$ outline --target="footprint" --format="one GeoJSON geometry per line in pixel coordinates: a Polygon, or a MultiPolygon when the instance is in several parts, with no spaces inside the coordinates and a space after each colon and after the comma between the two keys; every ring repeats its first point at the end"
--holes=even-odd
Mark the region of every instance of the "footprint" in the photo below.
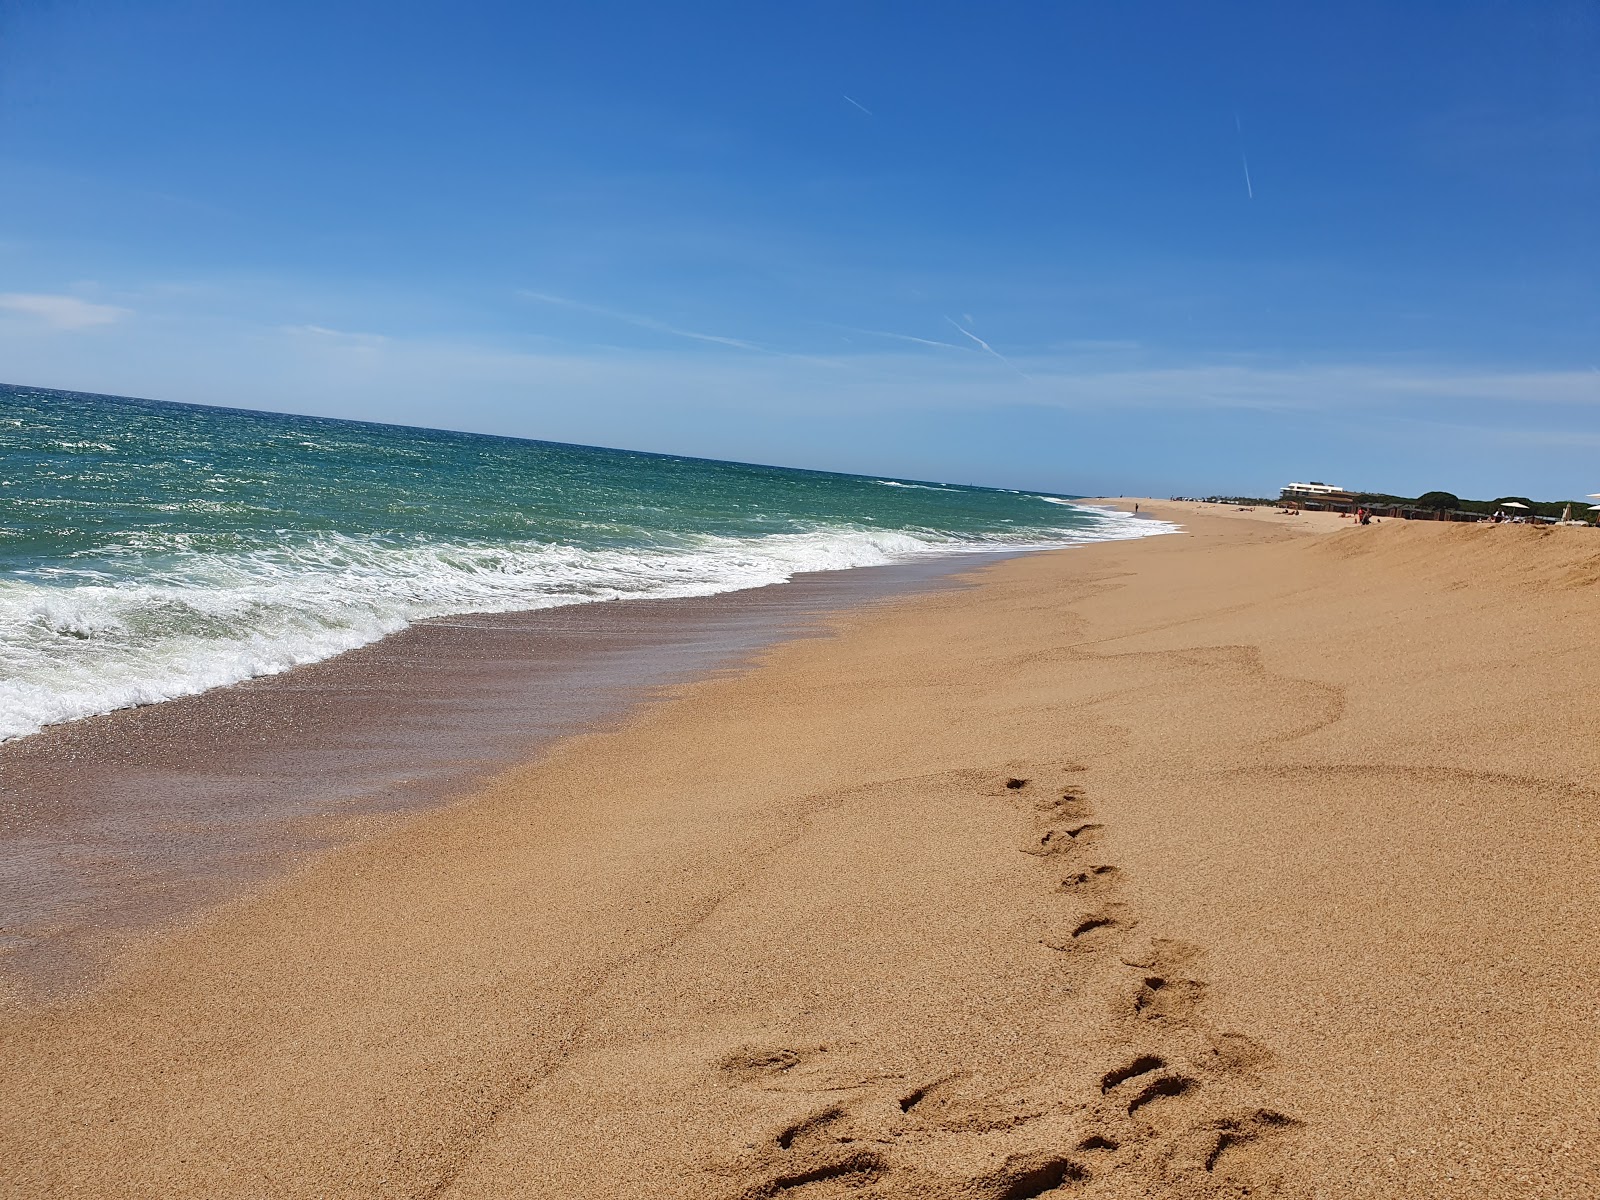
{"type": "Polygon", "coordinates": [[[928,1099],[937,1091],[963,1075],[963,1072],[957,1072],[940,1077],[916,1088],[898,1100],[901,1113],[908,1113],[928,1099]]]}
{"type": "Polygon", "coordinates": [[[745,1200],[765,1200],[812,1184],[833,1181],[858,1186],[869,1182],[883,1172],[886,1164],[882,1156],[875,1151],[864,1149],[853,1149],[780,1171],[744,1193],[745,1200]]]}
{"type": "Polygon", "coordinates": [[[743,1081],[753,1081],[783,1074],[801,1063],[806,1056],[805,1052],[787,1047],[764,1047],[746,1046],[733,1051],[720,1060],[717,1065],[726,1074],[743,1081]]]}
{"type": "Polygon", "coordinates": [[[1110,905],[1085,914],[1057,932],[1051,932],[1041,939],[1044,945],[1059,951],[1075,951],[1101,948],[1109,940],[1131,928],[1135,924],[1121,905],[1110,905]]]}
{"type": "Polygon", "coordinates": [[[1118,868],[1112,865],[1095,865],[1064,877],[1057,890],[1071,892],[1103,887],[1113,883],[1120,872],[1118,868]]]}
{"type": "Polygon", "coordinates": [[[1272,1135],[1285,1133],[1301,1127],[1300,1121],[1272,1110],[1260,1109],[1243,1118],[1225,1118],[1214,1123],[1214,1139],[1203,1163],[1206,1172],[1217,1173],[1248,1165],[1253,1154],[1246,1148],[1272,1135]]]}
{"type": "Polygon", "coordinates": [[[1011,1154],[998,1169],[973,1181],[963,1194],[990,1200],[1034,1200],[1067,1184],[1087,1180],[1088,1172],[1079,1164],[1069,1159],[1045,1152],[1011,1154]]]}
{"type": "Polygon", "coordinates": [[[1052,828],[1037,839],[1026,844],[1021,849],[1025,853],[1041,856],[1049,856],[1071,852],[1077,846],[1093,840],[1104,827],[1097,823],[1083,823],[1077,825],[1052,828]]]}
{"type": "Polygon", "coordinates": [[[1122,955],[1122,962],[1129,966],[1146,969],[1156,973],[1181,971],[1201,957],[1203,951],[1195,945],[1175,939],[1157,937],[1131,945],[1122,955]]]}
{"type": "Polygon", "coordinates": [[[1080,793],[1068,791],[1053,799],[1042,798],[1036,802],[1036,807],[1042,812],[1052,812],[1067,818],[1087,815],[1090,807],[1086,798],[1080,793]]]}
{"type": "Polygon", "coordinates": [[[1127,1111],[1130,1116],[1136,1112],[1152,1104],[1163,1100],[1175,1098],[1191,1093],[1199,1087],[1197,1080],[1181,1075],[1169,1075],[1160,1077],[1144,1086],[1128,1103],[1127,1111]]]}
{"type": "Polygon", "coordinates": [[[1143,979],[1133,1002],[1134,1013],[1143,1019],[1180,1021],[1190,1018],[1203,998],[1206,986],[1203,982],[1190,979],[1170,979],[1161,975],[1148,975],[1143,979]]]}
{"type": "Polygon", "coordinates": [[[1011,798],[1022,796],[1032,800],[1054,789],[1039,775],[1044,774],[1031,764],[1014,763],[1001,772],[979,771],[959,771],[956,776],[966,779],[978,794],[993,797],[1011,798]]]}
{"type": "Polygon", "coordinates": [[[1103,1095],[1129,1080],[1163,1068],[1167,1065],[1164,1059],[1155,1055],[1140,1055],[1123,1066],[1106,1073],[1100,1081],[1100,1089],[1103,1095]]]}
{"type": "Polygon", "coordinates": [[[843,1109],[836,1106],[832,1106],[809,1115],[779,1131],[775,1139],[779,1148],[785,1150],[802,1147],[815,1140],[815,1135],[840,1120],[844,1115],[843,1109]]]}

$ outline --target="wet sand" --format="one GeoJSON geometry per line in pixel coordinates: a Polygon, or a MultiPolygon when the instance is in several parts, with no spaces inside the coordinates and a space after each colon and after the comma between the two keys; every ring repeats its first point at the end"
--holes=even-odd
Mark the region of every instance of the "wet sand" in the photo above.
{"type": "Polygon", "coordinates": [[[885,567],[801,574],[788,584],[697,598],[604,603],[436,619],[330,660],[193,696],[68,723],[0,746],[0,1001],[36,1001],[86,986],[130,936],[180,920],[286,871],[312,853],[377,833],[403,815],[450,801],[498,770],[530,760],[560,736],[614,721],[670,684],[737,667],[745,656],[778,639],[817,633],[824,613],[949,584],[957,572],[1004,555],[927,559],[885,567]]]}
{"type": "Polygon", "coordinates": [[[1087,1196],[1590,1197],[1600,1186],[1600,1091],[1593,1082],[1597,923],[1600,647],[1591,636],[1600,554],[1594,531],[1396,523],[1312,536],[1283,524],[1171,510],[1184,534],[1015,559],[978,572],[975,585],[831,616],[833,636],[775,644],[749,670],[687,685],[614,728],[561,741],[539,762],[495,775],[475,797],[328,853],[175,934],[143,942],[118,977],[77,1000],[9,1015],[0,1078],[0,1176],[9,1195],[600,1197],[1087,1196]]]}

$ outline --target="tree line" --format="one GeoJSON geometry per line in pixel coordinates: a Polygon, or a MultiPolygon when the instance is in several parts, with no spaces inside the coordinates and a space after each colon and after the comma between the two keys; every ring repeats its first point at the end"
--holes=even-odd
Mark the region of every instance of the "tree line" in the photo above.
{"type": "MultiPolygon", "coordinates": [[[[1545,501],[1535,501],[1525,496],[1509,495],[1490,500],[1463,499],[1448,491],[1429,491],[1415,498],[1381,493],[1353,493],[1355,506],[1375,509],[1402,508],[1473,513],[1487,516],[1502,510],[1507,503],[1514,501],[1526,506],[1526,510],[1516,509],[1507,511],[1558,518],[1569,503],[1575,516],[1586,515],[1590,500],[1584,499],[1545,501]]],[[[1256,506],[1274,506],[1283,502],[1280,497],[1211,496],[1204,499],[1208,502],[1256,506]]]]}

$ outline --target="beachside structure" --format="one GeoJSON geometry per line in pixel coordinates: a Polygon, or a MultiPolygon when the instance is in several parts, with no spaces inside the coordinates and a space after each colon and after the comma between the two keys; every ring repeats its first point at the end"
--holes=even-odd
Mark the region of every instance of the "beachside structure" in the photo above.
{"type": "Polygon", "coordinates": [[[1355,495],[1340,487],[1317,481],[1303,483],[1292,483],[1283,487],[1280,494],[1280,502],[1288,506],[1317,509],[1348,510],[1355,502],[1355,495]]]}
{"type": "Polygon", "coordinates": [[[1485,518],[1477,511],[1415,506],[1411,503],[1388,498],[1353,493],[1343,488],[1318,481],[1305,483],[1291,483],[1281,489],[1279,503],[1286,508],[1353,513],[1360,507],[1366,507],[1374,516],[1398,518],[1409,520],[1459,521],[1478,521],[1485,518]]]}

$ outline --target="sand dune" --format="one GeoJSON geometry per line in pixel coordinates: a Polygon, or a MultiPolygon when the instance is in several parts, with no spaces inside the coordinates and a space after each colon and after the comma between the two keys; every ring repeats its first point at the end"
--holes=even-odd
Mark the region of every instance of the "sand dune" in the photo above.
{"type": "Polygon", "coordinates": [[[1315,537],[1263,520],[1224,520],[1144,502],[1186,533],[1018,559],[981,572],[972,587],[848,614],[831,638],[782,644],[746,674],[694,684],[615,731],[574,739],[460,804],[315,862],[287,882],[137,949],[115,980],[79,1001],[6,1017],[0,1117],[6,1195],[544,1197],[962,1196],[1591,1197],[1600,1187],[1600,1089],[1593,1083],[1600,825],[1596,805],[1599,533],[1390,523],[1315,537]]]}

